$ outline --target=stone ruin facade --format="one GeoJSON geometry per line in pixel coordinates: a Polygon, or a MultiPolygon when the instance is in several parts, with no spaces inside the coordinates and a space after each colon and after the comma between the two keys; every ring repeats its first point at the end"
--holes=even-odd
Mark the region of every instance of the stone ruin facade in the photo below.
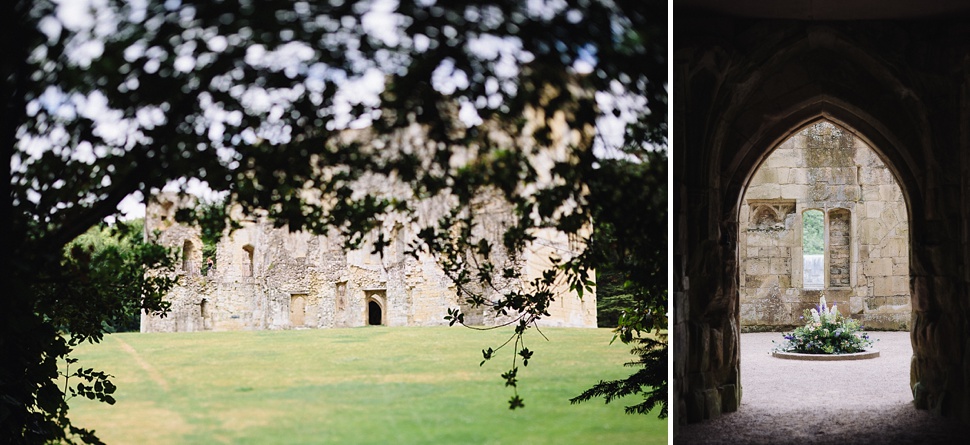
{"type": "MultiPolygon", "coordinates": [[[[447,308],[462,307],[467,325],[494,325],[506,321],[480,309],[474,310],[458,299],[454,285],[431,257],[422,254],[417,259],[404,253],[414,234],[408,226],[396,222],[384,229],[392,241],[382,255],[373,253],[371,244],[346,252],[339,237],[290,232],[261,219],[240,219],[242,227],[223,237],[216,247],[214,268],[208,268],[199,229],[175,222],[175,210],[193,203],[171,192],[154,196],[146,209],[145,235],[158,233],[157,242],[180,251],[182,260],[177,285],[165,299],[171,303],[170,312],[164,317],[142,314],[141,332],[219,331],[350,327],[370,325],[403,326],[444,325],[447,308]]],[[[552,315],[539,321],[542,326],[597,327],[595,293],[584,293],[582,300],[565,290],[548,311],[552,315]]],[[[569,240],[554,233],[547,233],[517,259],[523,270],[523,281],[535,276],[547,267],[550,253],[570,249],[569,240]]]]}
{"type": "Polygon", "coordinates": [[[912,311],[909,287],[908,220],[902,192],[891,172],[872,149],[851,133],[825,120],[808,126],[785,141],[773,151],[755,173],[742,200],[739,218],[739,282],[741,330],[746,331],[773,331],[791,329],[802,324],[803,310],[816,306],[823,293],[828,302],[836,304],[842,314],[860,320],[866,329],[889,330],[908,330],[912,311]],[[803,249],[803,215],[812,210],[822,215],[825,252],[809,256],[803,249]]]}

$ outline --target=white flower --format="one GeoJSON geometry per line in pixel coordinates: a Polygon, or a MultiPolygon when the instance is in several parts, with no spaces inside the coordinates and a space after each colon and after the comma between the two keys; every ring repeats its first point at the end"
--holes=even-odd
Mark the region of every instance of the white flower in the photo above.
{"type": "Polygon", "coordinates": [[[811,313],[813,320],[817,323],[821,322],[820,321],[820,315],[819,313],[815,308],[811,309],[811,313]]]}
{"type": "Polygon", "coordinates": [[[820,296],[819,305],[821,309],[823,312],[827,312],[826,303],[826,301],[824,295],[820,296]]]}
{"type": "Polygon", "coordinates": [[[833,304],[830,309],[830,311],[829,311],[832,316],[832,320],[833,322],[836,321],[836,317],[838,316],[837,305],[835,304],[833,304]]]}

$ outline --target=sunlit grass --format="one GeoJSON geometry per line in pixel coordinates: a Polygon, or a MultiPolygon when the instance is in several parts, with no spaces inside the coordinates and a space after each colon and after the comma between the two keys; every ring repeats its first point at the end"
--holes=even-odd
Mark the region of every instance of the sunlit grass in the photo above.
{"type": "Polygon", "coordinates": [[[632,358],[624,344],[608,345],[612,333],[605,329],[545,329],[548,342],[532,331],[527,346],[537,352],[527,368],[520,369],[520,391],[527,408],[510,412],[507,402],[512,393],[498,376],[511,364],[511,350],[502,350],[497,357],[480,368],[481,350],[501,343],[508,331],[475,332],[462,328],[396,328],[370,327],[353,329],[165,334],[113,334],[98,345],[84,345],[75,352],[82,366],[107,371],[119,387],[114,407],[78,398],[71,401],[71,417],[77,425],[93,429],[109,444],[311,443],[382,444],[387,443],[498,444],[667,443],[667,423],[654,415],[634,416],[623,414],[623,400],[607,406],[600,400],[572,406],[567,400],[601,379],[624,377],[634,370],[621,365],[632,358]]]}

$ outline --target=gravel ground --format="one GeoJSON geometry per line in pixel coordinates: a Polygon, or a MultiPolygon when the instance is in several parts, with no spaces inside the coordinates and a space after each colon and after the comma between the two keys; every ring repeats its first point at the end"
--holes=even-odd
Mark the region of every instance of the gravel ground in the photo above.
{"type": "Polygon", "coordinates": [[[781,333],[753,333],[741,335],[741,378],[743,393],[741,406],[738,412],[726,414],[708,422],[674,427],[674,443],[683,444],[866,444],[873,443],[882,444],[970,443],[970,427],[949,422],[914,408],[908,382],[912,349],[908,332],[870,332],[871,337],[878,340],[873,347],[880,351],[880,357],[867,360],[825,362],[778,359],[770,355],[774,340],[779,343],[783,341],[781,333]]]}

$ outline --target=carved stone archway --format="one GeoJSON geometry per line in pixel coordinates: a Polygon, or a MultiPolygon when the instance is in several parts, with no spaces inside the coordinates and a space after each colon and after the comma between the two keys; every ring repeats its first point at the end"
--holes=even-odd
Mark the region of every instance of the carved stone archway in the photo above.
{"type": "Polygon", "coordinates": [[[916,407],[949,417],[970,419],[970,301],[967,291],[970,230],[970,116],[970,48],[965,30],[936,23],[829,22],[825,23],[720,18],[678,17],[675,9],[674,118],[672,144],[674,148],[674,344],[673,411],[678,423],[702,421],[739,408],[741,395],[739,372],[738,221],[740,200],[753,172],[774,146],[810,122],[823,118],[850,129],[878,152],[900,183],[909,215],[913,358],[911,381],[916,407]]]}

